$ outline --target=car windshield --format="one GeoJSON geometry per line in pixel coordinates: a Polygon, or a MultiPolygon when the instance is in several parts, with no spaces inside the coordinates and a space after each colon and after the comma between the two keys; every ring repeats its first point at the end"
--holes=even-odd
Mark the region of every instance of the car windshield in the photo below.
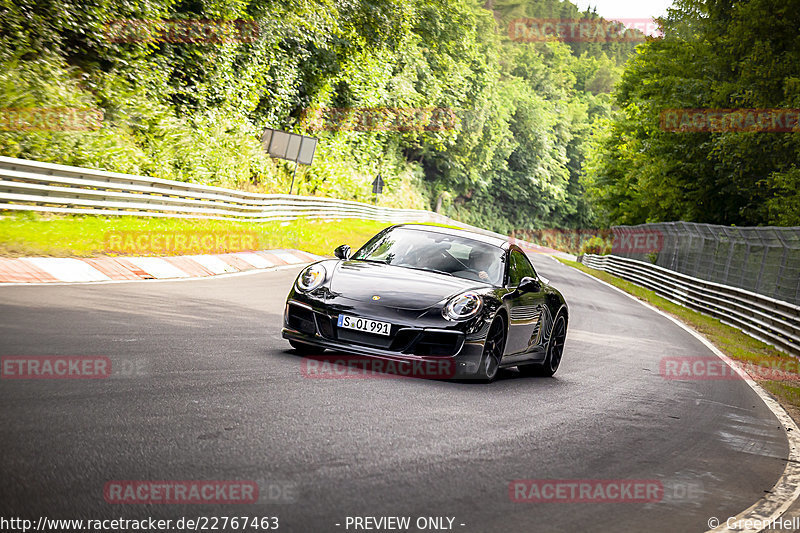
{"type": "Polygon", "coordinates": [[[367,243],[353,256],[353,260],[373,261],[398,266],[427,270],[487,283],[496,286],[502,285],[503,265],[504,252],[501,248],[472,239],[435,232],[401,227],[377,236],[367,243]]]}

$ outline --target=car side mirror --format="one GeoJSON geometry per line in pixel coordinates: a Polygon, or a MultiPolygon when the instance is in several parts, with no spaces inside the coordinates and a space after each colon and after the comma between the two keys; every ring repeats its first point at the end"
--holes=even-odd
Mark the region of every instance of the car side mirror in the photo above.
{"type": "Polygon", "coordinates": [[[334,255],[339,259],[346,260],[350,258],[351,253],[351,249],[349,245],[344,244],[337,247],[334,251],[334,255]]]}
{"type": "Polygon", "coordinates": [[[527,276],[523,277],[519,284],[517,289],[520,293],[533,292],[537,292],[541,289],[541,285],[539,281],[532,277],[527,276]]]}

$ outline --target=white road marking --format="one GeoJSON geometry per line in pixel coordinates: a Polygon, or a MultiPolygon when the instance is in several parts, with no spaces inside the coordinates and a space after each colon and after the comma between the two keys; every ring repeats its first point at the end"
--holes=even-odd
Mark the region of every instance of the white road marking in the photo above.
{"type": "Polygon", "coordinates": [[[674,317],[612,285],[580,270],[574,269],[584,275],[624,295],[668,319],[695,337],[727,364],[754,390],[778,420],[783,428],[789,444],[789,456],[783,473],[769,493],[750,507],[729,520],[732,523],[744,524],[749,519],[752,523],[767,524],[767,527],[759,529],[732,529],[727,527],[728,517],[723,517],[719,526],[705,533],[732,531],[740,533],[758,533],[768,530],[770,523],[780,518],[800,497],[800,429],[785,409],[760,386],[733,360],[723,353],[701,334],[674,317]]]}

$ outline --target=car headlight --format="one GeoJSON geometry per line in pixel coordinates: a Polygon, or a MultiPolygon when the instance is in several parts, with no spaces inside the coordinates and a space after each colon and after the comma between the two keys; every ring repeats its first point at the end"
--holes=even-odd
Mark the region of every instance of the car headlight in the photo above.
{"type": "Polygon", "coordinates": [[[311,291],[319,287],[325,280],[326,274],[326,270],[322,264],[313,264],[304,269],[298,277],[296,283],[297,288],[302,291],[305,292],[311,291]]]}
{"type": "Polygon", "coordinates": [[[443,315],[450,320],[465,320],[474,317],[481,311],[483,304],[482,298],[476,292],[465,292],[450,299],[443,309],[443,315]]]}

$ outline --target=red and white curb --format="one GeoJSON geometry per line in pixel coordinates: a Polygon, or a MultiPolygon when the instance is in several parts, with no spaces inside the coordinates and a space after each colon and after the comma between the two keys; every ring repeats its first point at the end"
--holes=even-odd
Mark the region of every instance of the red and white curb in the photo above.
{"type": "Polygon", "coordinates": [[[321,259],[320,256],[296,250],[270,250],[210,255],[155,257],[52,258],[46,257],[10,258],[0,258],[0,284],[11,284],[128,281],[155,279],[191,279],[309,263],[321,259]]]}

